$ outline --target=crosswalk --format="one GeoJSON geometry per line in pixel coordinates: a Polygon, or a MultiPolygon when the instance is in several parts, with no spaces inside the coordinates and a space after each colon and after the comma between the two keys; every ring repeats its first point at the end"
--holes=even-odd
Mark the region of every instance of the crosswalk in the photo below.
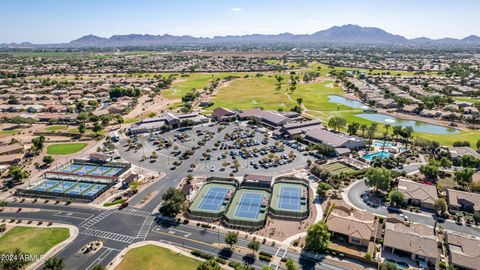
{"type": "Polygon", "coordinates": [[[152,215],[152,214],[153,213],[144,211],[131,208],[126,208],[118,212],[120,213],[132,215],[143,217],[148,217],[152,215]]]}
{"type": "Polygon", "coordinates": [[[282,248],[278,248],[275,254],[273,259],[270,263],[269,266],[275,265],[275,268],[271,267],[276,270],[279,269],[281,263],[281,259],[283,259],[286,255],[288,251],[287,252],[287,248],[283,249],[282,248]]]}
{"type": "Polygon", "coordinates": [[[97,230],[89,228],[81,232],[81,234],[89,235],[92,236],[105,239],[122,242],[130,244],[131,243],[137,238],[135,237],[121,234],[110,232],[99,230],[97,230]]]}
{"type": "Polygon", "coordinates": [[[144,240],[147,236],[151,226],[152,226],[154,220],[154,216],[151,216],[151,215],[147,217],[142,225],[142,226],[137,236],[137,238],[144,240]]]}
{"type": "Polygon", "coordinates": [[[116,211],[107,211],[103,212],[99,215],[94,217],[94,218],[87,220],[79,226],[86,228],[90,228],[90,227],[104,219],[114,213],[116,211]]]}

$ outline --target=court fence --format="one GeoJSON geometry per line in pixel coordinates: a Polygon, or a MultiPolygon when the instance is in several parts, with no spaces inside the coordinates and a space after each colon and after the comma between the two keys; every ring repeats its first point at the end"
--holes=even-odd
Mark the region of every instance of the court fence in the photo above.
{"type": "MultiPolygon", "coordinates": [[[[62,199],[80,201],[85,201],[89,202],[94,200],[104,192],[110,188],[114,183],[111,183],[106,185],[101,189],[96,192],[96,193],[91,195],[73,194],[61,192],[43,191],[36,190],[30,189],[26,189],[20,188],[16,190],[15,195],[19,196],[37,198],[53,199],[57,200],[58,199],[62,199]]],[[[77,183],[83,183],[78,181],[77,181],[77,183]]]]}
{"type": "MultiPolygon", "coordinates": [[[[204,221],[211,222],[219,220],[224,217],[224,213],[230,206],[232,199],[230,199],[225,207],[224,205],[225,210],[216,212],[211,212],[200,209],[199,208],[193,209],[189,207],[186,212],[193,218],[204,221]]],[[[206,185],[211,184],[226,184],[234,186],[234,190],[231,198],[233,198],[237,189],[239,185],[238,181],[236,179],[232,178],[212,177],[206,178],[206,182],[202,188],[203,189],[206,185]]],[[[192,201],[194,202],[199,199],[203,199],[198,196],[205,196],[204,192],[198,192],[194,199],[192,201]]]]}
{"type": "MultiPolygon", "coordinates": [[[[253,231],[261,228],[265,226],[266,221],[266,217],[268,214],[271,197],[271,189],[253,186],[243,186],[238,189],[236,193],[239,193],[240,190],[258,190],[263,191],[268,193],[269,200],[265,209],[260,209],[260,215],[264,215],[264,218],[257,220],[247,220],[240,217],[235,217],[229,218],[225,213],[223,221],[226,226],[233,228],[249,230],[253,231]]],[[[228,209],[233,206],[229,205],[228,209]]],[[[231,200],[230,204],[234,201],[231,200]]]]}
{"type": "MultiPolygon", "coordinates": [[[[269,215],[275,218],[283,219],[302,220],[308,218],[310,214],[310,193],[309,184],[308,180],[302,178],[298,178],[289,176],[278,177],[275,181],[274,186],[281,183],[292,184],[296,184],[301,185],[305,187],[307,191],[307,198],[304,202],[300,202],[306,206],[306,211],[298,211],[292,210],[292,211],[280,209],[276,209],[272,204],[270,204],[269,215]]],[[[273,193],[272,196],[273,198],[273,193]]]]}

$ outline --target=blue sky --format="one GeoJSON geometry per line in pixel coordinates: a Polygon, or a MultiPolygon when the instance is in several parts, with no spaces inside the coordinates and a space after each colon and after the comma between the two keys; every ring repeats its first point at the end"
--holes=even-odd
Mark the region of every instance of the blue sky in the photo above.
{"type": "Polygon", "coordinates": [[[66,42],[88,34],[106,37],[116,34],[138,33],[143,34],[163,34],[205,36],[260,33],[273,34],[285,32],[298,33],[312,33],[335,25],[354,24],[379,27],[391,33],[403,35],[409,38],[424,36],[434,38],[451,37],[462,38],[471,34],[480,35],[480,0],[401,0],[397,1],[383,0],[286,0],[178,0],[159,1],[147,0],[0,0],[0,43],[30,41],[36,43],[66,42]]]}

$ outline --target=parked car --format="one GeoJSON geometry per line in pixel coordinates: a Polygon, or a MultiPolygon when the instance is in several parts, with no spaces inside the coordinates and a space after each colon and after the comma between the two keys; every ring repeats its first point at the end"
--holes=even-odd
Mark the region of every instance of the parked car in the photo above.
{"type": "Polygon", "coordinates": [[[127,207],[129,204],[128,202],[125,202],[121,204],[118,208],[118,210],[121,210],[127,207]]]}

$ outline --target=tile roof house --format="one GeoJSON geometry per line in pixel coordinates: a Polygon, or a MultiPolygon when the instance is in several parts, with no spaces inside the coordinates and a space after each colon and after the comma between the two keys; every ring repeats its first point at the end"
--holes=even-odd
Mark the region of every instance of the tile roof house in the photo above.
{"type": "Polygon", "coordinates": [[[396,223],[386,222],[385,228],[384,239],[383,252],[390,252],[402,256],[408,256],[412,260],[417,262],[421,266],[427,266],[427,264],[432,264],[436,266],[438,263],[439,255],[437,239],[431,227],[421,224],[413,224],[407,225],[403,223],[396,223]]]}
{"type": "Polygon", "coordinates": [[[371,213],[354,210],[343,204],[336,204],[335,207],[328,216],[326,223],[333,237],[341,238],[350,243],[362,246],[367,247],[374,236],[375,232],[376,222],[375,216],[371,213]]]}
{"type": "Polygon", "coordinates": [[[480,270],[480,238],[473,236],[465,234],[457,233],[450,233],[446,232],[445,235],[446,241],[448,245],[449,255],[449,263],[455,266],[455,269],[471,269],[480,270]]]}
{"type": "Polygon", "coordinates": [[[447,200],[449,205],[449,209],[451,213],[456,213],[457,211],[476,212],[480,212],[480,194],[476,193],[462,191],[451,189],[447,189],[447,200]]]}
{"type": "Polygon", "coordinates": [[[434,185],[430,185],[419,183],[405,179],[400,179],[398,185],[398,190],[404,194],[406,200],[408,200],[410,204],[416,205],[421,207],[425,209],[432,210],[434,209],[433,205],[438,198],[437,191],[436,187],[434,185]]]}

